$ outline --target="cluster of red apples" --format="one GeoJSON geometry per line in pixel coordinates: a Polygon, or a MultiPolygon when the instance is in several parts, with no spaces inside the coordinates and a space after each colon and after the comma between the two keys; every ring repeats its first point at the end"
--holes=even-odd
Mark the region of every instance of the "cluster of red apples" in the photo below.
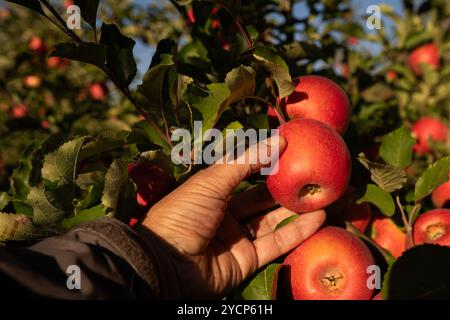
{"type": "MultiPolygon", "coordinates": [[[[355,191],[352,187],[347,187],[350,176],[350,160],[348,151],[340,135],[344,133],[348,123],[350,114],[350,104],[345,92],[336,84],[328,79],[318,76],[303,76],[294,80],[296,87],[295,92],[281,103],[281,110],[291,119],[279,127],[280,133],[287,141],[287,148],[279,160],[280,172],[267,178],[268,187],[275,199],[283,206],[297,213],[319,210],[325,208],[331,221],[347,221],[364,234],[371,221],[370,234],[375,243],[397,258],[405,251],[407,242],[405,233],[390,219],[377,212],[373,214],[369,203],[356,204],[355,191]]],[[[367,268],[375,263],[373,256],[362,240],[345,229],[332,226],[326,226],[299,246],[287,256],[284,263],[288,270],[288,280],[293,298],[302,300],[319,299],[382,299],[380,292],[374,298],[375,291],[368,286],[367,281],[368,277],[367,268]]],[[[438,209],[426,212],[419,216],[414,226],[414,237],[415,245],[426,243],[445,245],[450,246],[450,209],[441,209],[450,203],[450,180],[432,192],[432,202],[438,209]]],[[[446,142],[449,128],[439,119],[432,117],[423,117],[413,124],[411,131],[417,140],[414,151],[419,157],[431,152],[430,141],[446,142]]],[[[409,57],[408,64],[417,76],[421,76],[421,64],[427,64],[433,68],[439,68],[439,53],[435,44],[428,44],[414,50],[409,57]]],[[[277,115],[276,109],[270,108],[268,114],[270,124],[275,123],[277,115]]]]}

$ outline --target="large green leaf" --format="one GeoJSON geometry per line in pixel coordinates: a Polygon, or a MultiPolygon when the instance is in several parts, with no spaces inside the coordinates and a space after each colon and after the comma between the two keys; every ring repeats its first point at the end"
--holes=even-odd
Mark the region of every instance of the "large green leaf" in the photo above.
{"type": "Polygon", "coordinates": [[[136,129],[132,131],[113,131],[111,130],[103,131],[93,138],[89,139],[83,146],[81,150],[79,155],[79,159],[82,160],[98,155],[102,153],[116,149],[124,146],[128,144],[138,143],[142,143],[146,141],[147,137],[144,131],[140,129],[136,129]]]}
{"type": "Polygon", "coordinates": [[[387,164],[401,168],[405,168],[411,163],[412,157],[412,150],[416,140],[412,136],[410,130],[405,127],[401,127],[386,135],[382,138],[382,142],[380,148],[380,155],[387,164]]]}
{"type": "Polygon", "coordinates": [[[0,211],[4,209],[9,203],[12,199],[6,192],[1,192],[0,195],[0,211]]]}
{"type": "Polygon", "coordinates": [[[361,198],[356,202],[359,204],[366,201],[371,203],[380,209],[383,214],[390,217],[394,214],[395,210],[395,205],[394,201],[389,193],[376,186],[372,184],[368,184],[366,188],[365,192],[362,198],[361,198]]]}
{"type": "Polygon", "coordinates": [[[409,300],[426,299],[448,299],[450,296],[450,248],[446,246],[423,244],[406,251],[391,267],[385,277],[383,283],[383,295],[385,299],[405,299],[409,300]]]}
{"type": "Polygon", "coordinates": [[[141,107],[147,111],[154,114],[159,115],[164,112],[164,107],[165,101],[164,96],[166,74],[168,70],[174,66],[172,55],[165,54],[161,54],[160,57],[161,60],[160,63],[150,69],[145,75],[142,84],[138,86],[137,90],[139,94],[146,98],[144,99],[139,99],[141,107]]]}
{"type": "Polygon", "coordinates": [[[246,97],[254,95],[256,85],[255,78],[256,75],[254,70],[250,67],[244,66],[242,65],[230,71],[226,76],[225,83],[228,87],[230,91],[230,95],[227,100],[226,104],[231,104],[240,100],[246,97]]]}
{"type": "Polygon", "coordinates": [[[45,191],[46,195],[51,203],[62,210],[67,211],[73,211],[73,200],[75,196],[75,187],[76,171],[79,153],[86,138],[83,137],[74,139],[65,143],[53,152],[45,156],[43,166],[41,171],[44,181],[45,191]]]}
{"type": "Polygon", "coordinates": [[[275,292],[277,287],[276,283],[278,279],[278,274],[281,264],[277,263],[272,263],[262,268],[259,272],[257,272],[249,279],[236,291],[234,295],[236,299],[251,300],[273,300],[275,297],[275,292]]]}
{"type": "Polygon", "coordinates": [[[149,123],[149,122],[144,120],[136,124],[136,127],[142,130],[146,135],[149,141],[154,144],[162,148],[163,152],[166,154],[170,154],[171,152],[171,147],[163,135],[163,134],[159,128],[153,123],[149,123]]]}
{"type": "Polygon", "coordinates": [[[22,152],[21,157],[20,155],[18,166],[14,170],[11,177],[11,187],[12,193],[15,199],[25,200],[28,194],[29,190],[29,184],[30,176],[32,172],[33,168],[33,156],[37,149],[40,147],[41,143],[40,141],[32,141],[22,152]]]}
{"type": "Polygon", "coordinates": [[[448,176],[450,165],[450,156],[441,159],[432,164],[426,169],[422,175],[417,181],[415,188],[415,198],[416,202],[424,198],[430,194],[433,190],[441,184],[448,180],[448,176]]]}
{"type": "Polygon", "coordinates": [[[84,20],[93,28],[95,29],[96,27],[96,21],[98,8],[100,0],[74,0],[74,4],[80,7],[81,15],[84,20]]]}
{"type": "Polygon", "coordinates": [[[133,54],[133,49],[135,45],[135,41],[132,39],[123,35],[115,24],[106,24],[104,23],[101,28],[102,34],[101,33],[100,43],[107,46],[106,64],[120,82],[125,85],[129,85],[137,73],[137,66],[133,54]]]}
{"type": "Polygon", "coordinates": [[[89,43],[73,44],[75,43],[60,43],[55,46],[55,50],[49,55],[52,57],[59,57],[78,61],[86,63],[102,68],[105,66],[107,55],[107,46],[103,44],[89,43]]]}
{"type": "Polygon", "coordinates": [[[122,193],[125,188],[128,181],[128,166],[126,162],[121,160],[116,159],[112,163],[105,177],[105,184],[102,199],[101,199],[103,207],[106,209],[106,214],[111,217],[115,216],[119,204],[119,200],[122,195],[122,193]]]}
{"type": "Polygon", "coordinates": [[[295,89],[288,67],[286,63],[274,49],[265,46],[261,46],[256,48],[251,51],[253,58],[264,68],[271,74],[277,86],[279,98],[281,99],[291,94],[295,89]]]}
{"type": "Polygon", "coordinates": [[[28,195],[27,200],[27,204],[33,208],[33,222],[37,225],[44,226],[48,226],[56,224],[59,220],[63,218],[65,213],[60,209],[53,205],[51,202],[52,199],[48,199],[48,196],[43,188],[32,187],[28,195]]]}
{"type": "Polygon", "coordinates": [[[213,128],[219,119],[226,106],[225,102],[230,95],[230,91],[226,84],[222,83],[211,83],[205,89],[193,84],[189,85],[184,96],[185,101],[194,109],[193,114],[194,120],[202,121],[202,133],[209,129],[213,128]]]}
{"type": "Polygon", "coordinates": [[[358,161],[365,167],[370,171],[372,181],[376,183],[381,189],[388,193],[395,191],[395,190],[403,188],[404,183],[407,181],[406,175],[404,171],[398,167],[372,162],[368,160],[362,152],[358,157],[358,161]]]}

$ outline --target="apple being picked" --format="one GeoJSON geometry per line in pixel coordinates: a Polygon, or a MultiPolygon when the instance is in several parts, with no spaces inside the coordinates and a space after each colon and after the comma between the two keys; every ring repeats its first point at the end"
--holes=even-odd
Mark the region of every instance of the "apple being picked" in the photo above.
{"type": "Polygon", "coordinates": [[[154,165],[139,162],[135,162],[128,165],[128,174],[132,181],[136,184],[137,190],[137,203],[143,210],[147,210],[155,203],[167,194],[172,188],[174,182],[172,177],[159,167],[154,165]]]}
{"type": "Polygon", "coordinates": [[[413,71],[419,76],[423,73],[419,65],[424,64],[428,65],[433,69],[438,69],[440,65],[440,58],[439,49],[435,43],[429,43],[416,48],[410,54],[408,60],[408,64],[413,71]]]}
{"type": "Polygon", "coordinates": [[[306,240],[286,257],[284,263],[288,268],[289,280],[293,298],[297,300],[371,300],[374,290],[368,288],[367,283],[368,276],[367,268],[376,263],[370,251],[361,239],[344,229],[330,226],[324,228],[306,240]]]}
{"type": "Polygon", "coordinates": [[[429,144],[429,140],[437,142],[446,142],[448,135],[448,128],[446,124],[435,118],[431,117],[423,117],[413,124],[412,128],[412,132],[417,138],[417,142],[414,147],[414,151],[418,154],[422,155],[427,153],[431,151],[429,144]]]}
{"type": "Polygon", "coordinates": [[[306,118],[318,120],[328,125],[342,134],[346,131],[349,121],[351,112],[351,108],[349,100],[344,90],[334,82],[327,78],[315,75],[308,75],[292,79],[296,87],[294,92],[285,99],[285,109],[286,113],[291,119],[298,118],[306,118]]]}
{"type": "Polygon", "coordinates": [[[426,243],[433,244],[437,244],[446,246],[450,246],[450,209],[435,209],[424,213],[419,216],[416,221],[414,225],[414,240],[416,245],[426,243]]]}
{"type": "Polygon", "coordinates": [[[433,204],[438,208],[446,207],[446,206],[450,205],[450,172],[449,175],[449,180],[438,187],[432,192],[431,197],[433,204]]]}
{"type": "Polygon", "coordinates": [[[324,208],[342,196],[348,187],[351,170],[350,154],[343,139],[335,130],[316,120],[310,119],[295,119],[281,125],[278,133],[287,140],[287,147],[280,157],[278,164],[279,170],[267,177],[267,185],[270,192],[276,201],[284,207],[295,212],[309,212],[324,208]]]}

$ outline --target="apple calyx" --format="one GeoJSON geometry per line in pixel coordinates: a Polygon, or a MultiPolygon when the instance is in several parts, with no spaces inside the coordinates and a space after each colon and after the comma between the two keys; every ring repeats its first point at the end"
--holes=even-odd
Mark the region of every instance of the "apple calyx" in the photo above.
{"type": "Polygon", "coordinates": [[[321,189],[320,185],[314,184],[307,184],[300,190],[298,194],[299,198],[305,197],[305,196],[309,195],[311,196],[317,193],[321,193],[321,189]]]}
{"type": "Polygon", "coordinates": [[[325,273],[320,280],[320,281],[325,288],[329,291],[333,292],[340,291],[343,281],[340,281],[344,279],[344,278],[343,274],[336,270],[330,270],[325,272],[325,273]]]}
{"type": "Polygon", "coordinates": [[[426,227],[425,234],[428,240],[435,241],[442,237],[443,236],[447,233],[447,227],[441,223],[435,223],[437,224],[428,225],[430,226],[426,227]]]}

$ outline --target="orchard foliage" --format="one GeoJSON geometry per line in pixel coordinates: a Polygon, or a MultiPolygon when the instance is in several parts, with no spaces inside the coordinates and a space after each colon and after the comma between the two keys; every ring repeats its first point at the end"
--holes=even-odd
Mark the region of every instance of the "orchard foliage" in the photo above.
{"type": "MultiPolygon", "coordinates": [[[[450,1],[404,1],[402,14],[381,3],[382,28],[367,33],[366,16],[357,15],[349,1],[270,0],[232,1],[175,0],[152,3],[143,8],[131,1],[72,1],[82,9],[82,30],[70,30],[65,25],[67,1],[55,3],[44,0],[12,1],[0,10],[0,38],[2,42],[0,61],[0,183],[0,242],[33,241],[62,232],[80,223],[108,216],[130,223],[142,206],[155,202],[143,199],[139,183],[129,175],[129,167],[144,164],[165,173],[168,183],[160,188],[167,193],[203,166],[173,165],[169,155],[175,142],[170,137],[175,128],[186,128],[193,134],[193,121],[202,120],[204,130],[212,128],[269,128],[267,107],[274,106],[280,119],[286,118],[281,101],[294,91],[293,77],[311,74],[322,75],[338,83],[348,94],[352,107],[351,123],[344,138],[351,152],[353,169],[351,184],[356,190],[358,203],[369,202],[376,211],[394,221],[407,233],[406,253],[397,259],[371,239],[369,230],[364,234],[347,221],[341,223],[368,243],[384,273],[383,294],[385,298],[449,297],[436,280],[440,273],[447,276],[440,279],[450,286],[445,266],[449,264],[449,248],[430,245],[414,247],[412,232],[417,215],[434,207],[429,196],[439,185],[447,181],[450,164],[450,140],[435,141],[426,137],[430,150],[422,154],[413,152],[419,132],[411,132],[414,123],[424,117],[434,117],[448,127],[450,118],[450,1]],[[139,76],[134,51],[137,40],[154,47],[155,51],[145,75],[139,76]],[[410,53],[430,43],[436,48],[437,63],[416,64],[410,53]],[[435,263],[442,273],[416,271],[423,260],[431,271],[435,263]],[[300,4],[303,11],[295,15],[293,7],[300,4]]],[[[285,298],[282,282],[283,269],[279,260],[260,270],[229,297],[251,299],[285,298]]],[[[239,187],[238,192],[264,181],[260,176],[253,176],[239,187]]]]}

